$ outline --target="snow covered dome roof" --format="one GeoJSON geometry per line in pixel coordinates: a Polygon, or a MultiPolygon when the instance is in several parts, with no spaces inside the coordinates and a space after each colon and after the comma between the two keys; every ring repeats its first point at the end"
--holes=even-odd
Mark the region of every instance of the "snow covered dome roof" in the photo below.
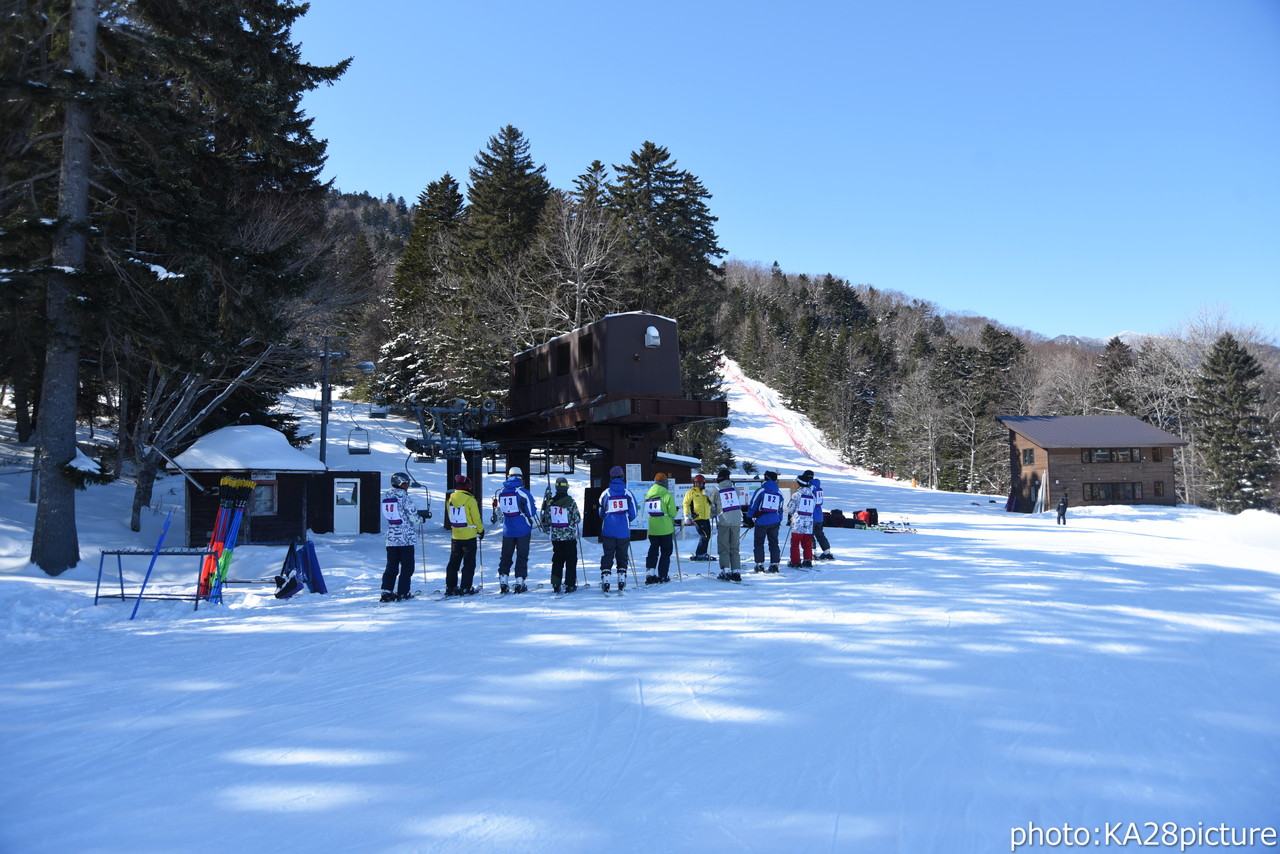
{"type": "Polygon", "coordinates": [[[284,433],[262,425],[232,425],[203,436],[173,461],[188,471],[257,470],[295,472],[326,471],[327,465],[290,445],[284,433]]]}

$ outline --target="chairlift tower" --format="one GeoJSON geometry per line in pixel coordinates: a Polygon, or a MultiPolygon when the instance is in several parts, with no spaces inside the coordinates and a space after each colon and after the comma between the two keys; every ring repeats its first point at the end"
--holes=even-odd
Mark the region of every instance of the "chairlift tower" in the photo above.
{"type": "MultiPolygon", "coordinates": [[[[608,483],[608,471],[614,466],[639,466],[641,479],[649,479],[657,471],[694,467],[657,461],[658,451],[672,440],[675,427],[727,417],[728,407],[724,399],[703,400],[686,398],[680,380],[681,358],[676,320],[644,312],[613,314],[512,356],[510,372],[510,415],[477,428],[475,437],[506,455],[508,465],[527,465],[533,452],[574,456],[589,461],[591,483],[586,495],[589,504],[608,483]]],[[[599,523],[595,514],[584,512],[585,534],[599,523]]]]}

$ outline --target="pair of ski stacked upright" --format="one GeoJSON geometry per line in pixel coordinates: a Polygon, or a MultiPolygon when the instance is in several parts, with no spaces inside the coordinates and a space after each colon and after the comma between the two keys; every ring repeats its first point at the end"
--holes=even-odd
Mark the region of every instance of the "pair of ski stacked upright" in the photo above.
{"type": "Polygon", "coordinates": [[[219,485],[219,507],[209,545],[210,555],[206,556],[200,575],[198,595],[212,603],[221,603],[222,588],[236,543],[243,516],[252,498],[255,485],[253,481],[224,476],[219,485]]]}

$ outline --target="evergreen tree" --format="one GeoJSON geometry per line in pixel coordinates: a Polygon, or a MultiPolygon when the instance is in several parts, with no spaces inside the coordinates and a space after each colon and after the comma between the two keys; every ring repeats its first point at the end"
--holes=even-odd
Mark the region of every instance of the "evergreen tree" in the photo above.
{"type": "Polygon", "coordinates": [[[451,357],[454,342],[463,334],[463,280],[460,274],[460,235],[466,216],[462,195],[455,179],[448,172],[420,193],[409,238],[392,279],[392,291],[387,300],[388,336],[380,351],[379,395],[388,401],[436,404],[461,396],[451,381],[459,371],[451,357]]]}
{"type": "Polygon", "coordinates": [[[1197,428],[1197,440],[1205,457],[1207,493],[1216,509],[1234,513],[1247,509],[1264,509],[1271,506],[1277,469],[1275,440],[1261,414],[1263,400],[1259,380],[1263,371],[1256,359],[1229,333],[1223,333],[1215,342],[1207,356],[1195,381],[1195,395],[1192,406],[1197,428]]]}
{"type": "Polygon", "coordinates": [[[465,218],[463,198],[458,183],[446,172],[441,178],[430,183],[419,196],[408,241],[391,280],[393,296],[412,311],[421,308],[424,300],[441,298],[436,289],[440,280],[457,267],[459,233],[465,218]]]}
{"type": "Polygon", "coordinates": [[[517,128],[508,124],[488,141],[487,149],[479,153],[469,174],[470,182],[467,193],[468,213],[462,235],[462,246],[469,273],[481,275],[516,261],[533,239],[551,188],[544,176],[545,166],[535,165],[529,153],[529,143],[517,128]]]}
{"type": "Polygon", "coordinates": [[[1117,336],[1108,341],[1098,363],[1098,376],[1101,398],[1099,405],[1101,409],[1124,414],[1132,414],[1135,403],[1129,386],[1135,359],[1132,348],[1117,336]]]}
{"type": "MultiPolygon", "coordinates": [[[[31,559],[52,574],[77,563],[73,495],[60,471],[73,454],[81,342],[109,341],[111,360],[127,383],[147,374],[147,362],[169,372],[196,372],[245,356],[244,350],[275,346],[284,332],[280,303],[301,294],[308,280],[301,246],[320,221],[310,206],[320,198],[324,144],[312,137],[299,105],[302,92],[341,76],[346,64],[324,68],[302,63],[288,30],[306,8],[275,0],[144,3],[72,0],[70,17],[62,14],[62,4],[49,1],[22,4],[46,24],[35,49],[54,69],[74,67],[76,74],[53,74],[58,86],[36,87],[5,77],[6,107],[17,113],[26,138],[22,172],[5,176],[4,213],[35,223],[51,220],[57,225],[43,238],[31,229],[0,229],[0,254],[24,256],[13,268],[18,286],[44,295],[45,352],[40,410],[41,492],[31,559]],[[10,206],[10,175],[22,184],[19,203],[10,206]]],[[[210,402],[195,394],[182,403],[201,412],[210,402]]],[[[170,423],[196,426],[171,412],[170,423]]]]}

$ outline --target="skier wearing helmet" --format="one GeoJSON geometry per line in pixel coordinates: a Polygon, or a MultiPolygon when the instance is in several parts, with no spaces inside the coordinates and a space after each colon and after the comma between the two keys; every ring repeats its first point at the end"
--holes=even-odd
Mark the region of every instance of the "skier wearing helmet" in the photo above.
{"type": "Polygon", "coordinates": [[[452,538],[450,556],[446,566],[446,596],[470,595],[479,592],[473,585],[476,563],[478,540],[484,537],[483,521],[476,501],[471,492],[471,481],[464,475],[458,474],[454,480],[455,489],[450,492],[446,505],[447,521],[451,530],[452,538]],[[461,569],[461,583],[459,586],[459,569],[461,569]]]}
{"type": "Polygon", "coordinates": [[[555,483],[555,495],[544,500],[540,516],[543,528],[550,531],[552,547],[551,582],[556,593],[575,591],[577,587],[578,539],[581,516],[577,504],[569,494],[569,483],[565,477],[558,477],[555,483]]]}
{"type": "Polygon", "coordinates": [[[414,570],[414,555],[416,540],[416,529],[413,522],[418,512],[416,504],[407,491],[411,481],[405,473],[397,472],[390,477],[391,488],[382,493],[381,503],[383,517],[387,524],[386,539],[386,565],[381,586],[381,602],[401,601],[413,598],[411,591],[411,580],[414,570]]]}
{"type": "Polygon", "coordinates": [[[691,561],[709,561],[708,546],[711,535],[711,502],[705,490],[706,481],[702,474],[696,474],[693,478],[693,486],[686,491],[683,502],[684,523],[694,525],[700,537],[691,561]]]}

